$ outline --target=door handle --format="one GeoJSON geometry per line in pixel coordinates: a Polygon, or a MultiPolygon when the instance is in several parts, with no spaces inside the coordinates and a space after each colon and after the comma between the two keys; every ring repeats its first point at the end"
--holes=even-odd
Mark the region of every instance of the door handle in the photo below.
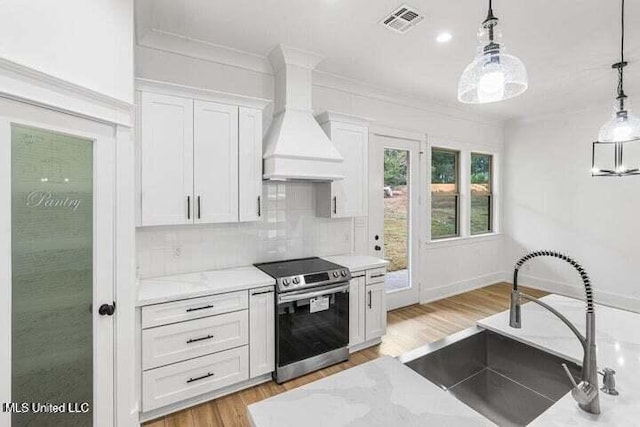
{"type": "Polygon", "coordinates": [[[103,316],[108,315],[106,316],[111,316],[115,313],[116,305],[115,301],[114,300],[113,304],[102,304],[99,308],[98,313],[103,316]]]}
{"type": "Polygon", "coordinates": [[[375,245],[374,249],[376,250],[374,251],[380,251],[381,249],[382,248],[378,245],[375,245]]]}

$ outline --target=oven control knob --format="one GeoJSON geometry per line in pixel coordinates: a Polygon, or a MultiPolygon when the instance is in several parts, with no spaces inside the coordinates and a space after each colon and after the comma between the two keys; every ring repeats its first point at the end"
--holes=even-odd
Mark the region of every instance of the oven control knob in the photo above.
{"type": "Polygon", "coordinates": [[[341,273],[342,277],[346,277],[347,276],[347,272],[346,270],[342,270],[341,273]]]}
{"type": "Polygon", "coordinates": [[[338,278],[339,274],[339,273],[338,271],[334,271],[333,273],[333,277],[336,278],[338,278]]]}
{"type": "Polygon", "coordinates": [[[295,285],[299,284],[300,280],[298,277],[294,277],[292,280],[293,284],[297,284],[295,285]]]}
{"type": "Polygon", "coordinates": [[[288,286],[289,286],[290,282],[289,279],[283,279],[283,281],[282,282],[285,287],[288,286]]]}

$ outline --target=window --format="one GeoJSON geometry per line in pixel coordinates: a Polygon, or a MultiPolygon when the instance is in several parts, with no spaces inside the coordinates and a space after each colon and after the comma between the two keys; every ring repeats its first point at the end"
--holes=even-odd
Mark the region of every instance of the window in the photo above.
{"type": "Polygon", "coordinates": [[[459,152],[455,151],[437,148],[432,148],[431,171],[431,236],[432,240],[459,236],[459,152]]]}
{"type": "Polygon", "coordinates": [[[471,169],[470,174],[471,196],[470,219],[470,231],[471,235],[483,234],[493,232],[493,226],[492,179],[492,167],[493,159],[491,155],[471,153],[471,169]]]}

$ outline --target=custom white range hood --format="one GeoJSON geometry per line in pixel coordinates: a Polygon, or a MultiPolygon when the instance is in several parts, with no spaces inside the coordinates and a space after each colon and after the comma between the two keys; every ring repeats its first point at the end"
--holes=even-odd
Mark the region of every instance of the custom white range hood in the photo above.
{"type": "Polygon", "coordinates": [[[331,181],[345,178],[339,171],[343,158],[314,118],[312,111],[312,71],[323,57],[313,53],[281,45],[279,45],[268,55],[275,75],[275,104],[273,121],[264,141],[264,179],[286,181],[290,180],[323,181],[331,181]]]}

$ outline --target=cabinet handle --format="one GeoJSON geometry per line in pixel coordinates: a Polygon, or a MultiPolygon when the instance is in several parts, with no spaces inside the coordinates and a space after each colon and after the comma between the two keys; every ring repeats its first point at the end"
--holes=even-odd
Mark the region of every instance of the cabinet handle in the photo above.
{"type": "Polygon", "coordinates": [[[186,382],[187,384],[190,383],[214,376],[214,374],[210,372],[205,375],[199,377],[193,378],[189,378],[186,382]]]}
{"type": "Polygon", "coordinates": [[[368,307],[370,309],[372,309],[372,292],[370,289],[368,292],[368,300],[369,298],[368,307]]]}
{"type": "Polygon", "coordinates": [[[199,195],[197,198],[198,220],[199,219],[201,219],[201,198],[199,195]]]}
{"type": "Polygon", "coordinates": [[[187,219],[190,220],[191,218],[191,197],[189,196],[187,196],[187,219]]]}
{"type": "Polygon", "coordinates": [[[266,294],[274,292],[273,288],[272,290],[268,290],[256,292],[252,292],[251,294],[252,296],[266,294]]]}
{"type": "Polygon", "coordinates": [[[337,196],[334,196],[333,198],[334,206],[333,213],[336,214],[337,214],[337,196]]]}
{"type": "Polygon", "coordinates": [[[381,274],[371,275],[371,278],[378,278],[383,277],[386,275],[383,273],[379,273],[381,274]]]}
{"type": "Polygon", "coordinates": [[[259,218],[261,215],[261,196],[257,196],[257,214],[259,218]]]}
{"type": "Polygon", "coordinates": [[[206,306],[194,308],[190,308],[186,309],[186,312],[191,312],[200,310],[209,309],[215,307],[212,305],[208,305],[206,306]]]}
{"type": "Polygon", "coordinates": [[[208,336],[192,339],[187,340],[186,343],[188,344],[201,341],[211,339],[215,337],[212,335],[206,335],[208,336]]]}

